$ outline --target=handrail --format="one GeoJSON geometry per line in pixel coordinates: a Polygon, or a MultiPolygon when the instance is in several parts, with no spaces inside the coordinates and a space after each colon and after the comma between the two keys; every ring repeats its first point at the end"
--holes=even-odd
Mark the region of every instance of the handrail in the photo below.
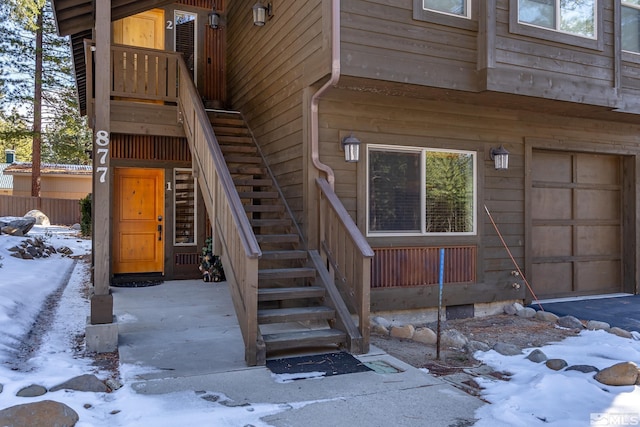
{"type": "Polygon", "coordinates": [[[370,246],[342,204],[326,179],[319,177],[316,181],[319,191],[318,215],[320,220],[319,233],[319,245],[328,266],[333,282],[352,313],[357,315],[359,328],[362,338],[362,351],[367,353],[369,346],[370,324],[369,320],[370,308],[371,263],[374,253],[370,246]]]}

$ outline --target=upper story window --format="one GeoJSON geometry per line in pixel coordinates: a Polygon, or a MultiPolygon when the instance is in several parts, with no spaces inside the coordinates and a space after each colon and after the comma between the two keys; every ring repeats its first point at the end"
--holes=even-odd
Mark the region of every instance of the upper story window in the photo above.
{"type": "Polygon", "coordinates": [[[433,11],[441,13],[469,18],[471,17],[471,10],[470,6],[471,0],[423,0],[423,9],[429,11],[433,11]]]}
{"type": "Polygon", "coordinates": [[[636,53],[640,53],[640,0],[622,0],[621,5],[622,18],[621,23],[622,34],[621,43],[622,50],[636,53]]]}
{"type": "Polygon", "coordinates": [[[433,24],[444,25],[474,31],[478,31],[477,12],[479,2],[476,0],[413,0],[413,19],[433,24]]]}
{"type": "Polygon", "coordinates": [[[368,197],[367,231],[369,236],[428,235],[476,235],[476,153],[467,151],[403,147],[369,146],[367,151],[368,197]]]}
{"type": "Polygon", "coordinates": [[[518,22],[578,36],[592,38],[596,38],[596,6],[597,0],[518,0],[518,22]]]}

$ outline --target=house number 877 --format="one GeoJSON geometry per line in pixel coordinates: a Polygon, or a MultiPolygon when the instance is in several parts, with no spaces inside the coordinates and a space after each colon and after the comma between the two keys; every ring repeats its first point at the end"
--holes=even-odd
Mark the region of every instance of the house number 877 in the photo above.
{"type": "MultiPolygon", "coordinates": [[[[96,132],[96,139],[95,143],[99,148],[96,149],[97,154],[100,156],[98,160],[100,165],[106,165],[108,157],[109,151],[109,133],[104,130],[100,130],[96,132]]],[[[100,174],[99,183],[106,183],[106,176],[108,169],[106,166],[100,166],[96,168],[96,174],[100,174]]]]}

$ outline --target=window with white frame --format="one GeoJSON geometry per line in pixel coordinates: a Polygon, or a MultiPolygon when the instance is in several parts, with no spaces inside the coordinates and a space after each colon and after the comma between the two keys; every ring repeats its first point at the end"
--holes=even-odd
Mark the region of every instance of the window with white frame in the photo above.
{"type": "Polygon", "coordinates": [[[446,14],[470,18],[471,14],[471,10],[470,6],[471,0],[423,0],[423,10],[432,11],[446,14]]]}
{"type": "Polygon", "coordinates": [[[621,30],[622,34],[621,39],[621,49],[629,52],[640,53],[640,0],[621,0],[621,30]]]}
{"type": "Polygon", "coordinates": [[[432,235],[436,234],[457,235],[476,235],[476,152],[410,147],[367,146],[367,171],[368,197],[367,230],[369,236],[412,235],[432,235]]]}
{"type": "Polygon", "coordinates": [[[174,215],[174,245],[196,245],[196,216],[197,212],[196,195],[196,183],[192,173],[191,169],[186,169],[176,168],[174,171],[174,204],[175,208],[174,215]]]}
{"type": "Polygon", "coordinates": [[[518,22],[522,24],[526,24],[573,35],[595,39],[597,37],[596,26],[596,20],[597,0],[518,0],[518,22]]]}

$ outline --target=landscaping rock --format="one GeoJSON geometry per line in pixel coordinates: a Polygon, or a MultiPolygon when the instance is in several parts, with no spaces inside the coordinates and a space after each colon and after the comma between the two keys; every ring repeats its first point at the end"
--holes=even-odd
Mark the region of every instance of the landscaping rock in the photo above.
{"type": "Polygon", "coordinates": [[[45,226],[51,226],[50,221],[47,215],[46,215],[42,212],[38,210],[32,210],[23,215],[26,217],[32,217],[36,220],[35,224],[45,226]]]}
{"type": "Polygon", "coordinates": [[[475,340],[471,340],[466,344],[465,349],[465,350],[468,354],[473,355],[476,351],[480,351],[485,352],[490,350],[490,346],[484,342],[475,340]]]}
{"type": "Polygon", "coordinates": [[[548,359],[544,352],[539,349],[535,349],[525,358],[531,361],[536,363],[540,363],[545,361],[548,359]]]}
{"type": "Polygon", "coordinates": [[[382,325],[378,324],[374,324],[372,327],[372,333],[384,336],[388,336],[389,334],[389,330],[385,327],[382,325]]]}
{"type": "Polygon", "coordinates": [[[541,310],[536,312],[535,318],[539,320],[545,321],[551,323],[555,323],[558,321],[559,317],[553,313],[547,312],[541,310]]]}
{"type": "Polygon", "coordinates": [[[408,324],[403,326],[397,327],[392,327],[390,330],[390,334],[392,337],[410,339],[412,338],[415,331],[414,325],[408,324]]]}
{"type": "Polygon", "coordinates": [[[60,390],[72,390],[88,392],[108,392],[109,390],[103,381],[99,380],[95,375],[85,374],[73,378],[63,383],[53,387],[48,391],[53,392],[60,390]]]}
{"type": "Polygon", "coordinates": [[[592,330],[603,330],[608,331],[611,327],[609,323],[603,322],[601,321],[591,320],[587,322],[586,327],[587,329],[592,330]]]}
{"type": "Polygon", "coordinates": [[[4,392],[3,391],[3,385],[4,384],[0,383],[0,393],[4,392]]]}
{"type": "Polygon", "coordinates": [[[16,396],[21,397],[34,397],[41,396],[47,393],[47,389],[45,387],[38,385],[34,384],[23,388],[16,393],[16,396]]]}
{"type": "Polygon", "coordinates": [[[517,311],[516,314],[517,316],[525,318],[533,318],[536,314],[536,310],[530,307],[526,307],[522,309],[517,311]]]}
{"type": "Polygon", "coordinates": [[[623,338],[629,338],[629,339],[633,338],[633,336],[630,332],[618,327],[613,327],[608,330],[608,332],[623,338]]]}
{"type": "Polygon", "coordinates": [[[568,364],[565,360],[561,359],[550,359],[545,362],[545,363],[548,368],[557,371],[561,370],[567,367],[569,365],[568,364]]]}
{"type": "Polygon", "coordinates": [[[559,318],[557,322],[559,326],[564,327],[570,329],[582,329],[585,327],[584,326],[580,320],[573,316],[567,315],[569,316],[564,316],[559,318]]]}
{"type": "Polygon", "coordinates": [[[65,404],[48,400],[30,403],[10,407],[0,411],[0,425],[4,426],[19,427],[31,427],[35,426],[42,427],[71,427],[75,426],[79,419],[78,414],[71,408],[65,404]]]}
{"type": "Polygon", "coordinates": [[[437,336],[435,332],[429,328],[417,328],[414,333],[412,339],[417,342],[425,344],[436,344],[437,336]]]}
{"type": "Polygon", "coordinates": [[[600,383],[607,385],[616,386],[635,385],[638,379],[639,372],[638,371],[638,366],[632,362],[622,362],[604,369],[597,373],[594,377],[600,383]]]}
{"type": "Polygon", "coordinates": [[[517,312],[518,311],[516,307],[515,308],[515,303],[511,304],[508,304],[504,306],[504,310],[505,314],[511,315],[515,315],[517,312]]]}
{"type": "Polygon", "coordinates": [[[392,326],[392,323],[387,319],[381,316],[376,316],[372,318],[372,322],[375,324],[383,326],[388,329],[392,326]]]}
{"type": "Polygon", "coordinates": [[[31,217],[0,217],[0,229],[3,233],[11,235],[20,236],[25,236],[31,229],[36,222],[35,218],[31,217]]]}
{"type": "Polygon", "coordinates": [[[566,371],[571,371],[573,370],[578,371],[584,373],[599,372],[599,369],[593,366],[589,365],[573,365],[566,368],[566,371]]]}
{"type": "Polygon", "coordinates": [[[506,356],[517,355],[522,354],[521,350],[516,346],[512,344],[504,343],[499,342],[501,343],[497,343],[493,346],[493,350],[494,350],[499,353],[506,356]]]}
{"type": "Polygon", "coordinates": [[[441,344],[446,347],[462,349],[465,347],[468,342],[468,340],[462,333],[455,329],[449,329],[442,332],[441,337],[441,344]]]}

